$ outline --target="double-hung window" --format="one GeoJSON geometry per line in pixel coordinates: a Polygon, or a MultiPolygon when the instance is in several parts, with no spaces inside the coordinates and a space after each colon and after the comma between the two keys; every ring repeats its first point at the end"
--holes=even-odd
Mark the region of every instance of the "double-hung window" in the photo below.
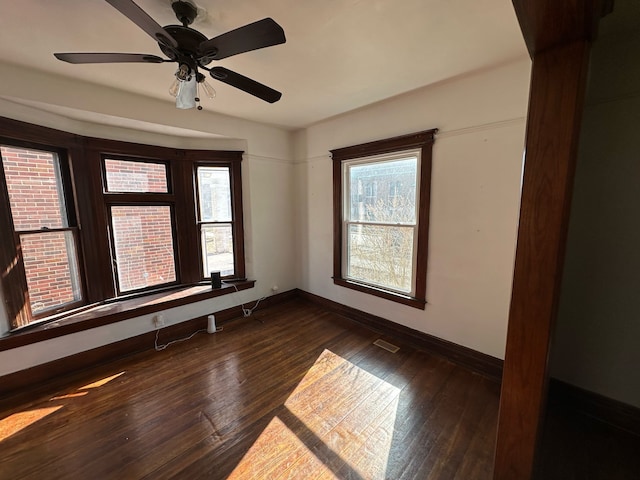
{"type": "Polygon", "coordinates": [[[429,131],[332,151],[334,167],[334,280],[336,284],[362,291],[424,309],[425,302],[431,156],[434,130],[429,131]]]}
{"type": "MultiPolygon", "coordinates": [[[[21,256],[29,294],[22,295],[23,309],[29,308],[34,319],[76,306],[83,301],[82,281],[80,275],[78,248],[78,232],[67,161],[64,153],[43,148],[3,144],[0,148],[1,157],[0,188],[9,201],[8,215],[14,235],[10,238],[10,231],[2,232],[5,242],[16,244],[15,250],[21,256]]],[[[24,282],[13,274],[16,285],[24,282]]],[[[6,271],[5,275],[12,275],[12,271],[6,271]]],[[[15,268],[16,262],[8,268],[15,268]]]]}
{"type": "Polygon", "coordinates": [[[196,165],[196,171],[198,202],[198,226],[201,250],[202,266],[202,272],[204,277],[210,276],[211,272],[220,272],[222,276],[234,276],[236,272],[234,264],[234,227],[231,192],[231,181],[230,168],[226,166],[196,165]]]}

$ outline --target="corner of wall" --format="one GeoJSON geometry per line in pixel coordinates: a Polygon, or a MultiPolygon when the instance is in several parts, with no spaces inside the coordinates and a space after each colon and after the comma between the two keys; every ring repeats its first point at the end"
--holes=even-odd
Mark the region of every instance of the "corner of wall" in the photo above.
{"type": "Polygon", "coordinates": [[[9,331],[9,326],[8,319],[6,313],[3,293],[0,288],[0,336],[4,335],[5,333],[9,331]]]}

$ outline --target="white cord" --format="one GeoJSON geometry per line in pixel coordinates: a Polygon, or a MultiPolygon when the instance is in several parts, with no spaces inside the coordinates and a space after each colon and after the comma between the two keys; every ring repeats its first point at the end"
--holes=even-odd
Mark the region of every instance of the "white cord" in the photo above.
{"type": "MultiPolygon", "coordinates": [[[[154,343],[156,351],[161,351],[173,344],[181,342],[188,340],[192,338],[198,333],[203,332],[207,332],[207,329],[201,329],[196,331],[189,336],[184,338],[175,340],[163,345],[158,345],[158,341],[159,333],[160,329],[157,329],[154,343]]],[[[263,300],[267,297],[265,296],[256,301],[255,305],[251,308],[246,308],[242,302],[241,306],[244,318],[251,316],[262,300],[263,300]]],[[[223,327],[217,327],[215,332],[219,332],[223,330],[223,327]]],[[[232,284],[236,291],[239,292],[238,287],[234,284],[232,284]]]]}
{"type": "Polygon", "coordinates": [[[256,301],[256,304],[252,307],[254,308],[245,308],[243,303],[241,306],[243,312],[243,316],[245,317],[249,317],[258,306],[260,302],[261,301],[267,297],[262,297],[256,301]]]}
{"type": "MultiPolygon", "coordinates": [[[[244,303],[241,304],[241,308],[243,313],[243,317],[247,317],[251,316],[253,312],[258,306],[260,302],[266,298],[266,296],[263,296],[263,297],[257,300],[255,305],[251,308],[245,308],[244,303]]],[[[240,292],[235,284],[231,285],[235,288],[236,292],[240,292]]]]}
{"type": "MultiPolygon", "coordinates": [[[[160,329],[156,329],[155,343],[154,341],[156,351],[161,351],[165,349],[169,346],[176,343],[182,342],[188,340],[192,338],[198,333],[208,331],[205,329],[201,329],[196,331],[188,337],[176,340],[169,342],[166,344],[162,345],[158,345],[158,338],[160,329]]],[[[222,329],[220,326],[220,330],[222,329]]]]}

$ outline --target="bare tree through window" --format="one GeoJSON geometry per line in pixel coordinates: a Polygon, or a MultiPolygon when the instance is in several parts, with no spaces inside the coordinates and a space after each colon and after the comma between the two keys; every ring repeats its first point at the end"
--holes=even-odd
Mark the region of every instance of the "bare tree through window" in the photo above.
{"type": "Polygon", "coordinates": [[[347,241],[347,275],[354,279],[406,293],[412,293],[412,284],[415,228],[417,224],[416,209],[416,194],[418,157],[415,153],[408,157],[390,160],[345,163],[345,173],[349,187],[349,216],[346,229],[347,241]]]}

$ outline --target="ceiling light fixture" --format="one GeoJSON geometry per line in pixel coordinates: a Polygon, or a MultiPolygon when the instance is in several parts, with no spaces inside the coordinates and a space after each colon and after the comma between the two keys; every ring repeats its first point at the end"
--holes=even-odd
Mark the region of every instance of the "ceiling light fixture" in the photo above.
{"type": "Polygon", "coordinates": [[[214,88],[206,81],[206,77],[195,69],[195,74],[191,74],[191,68],[185,64],[181,64],[175,74],[175,78],[169,89],[169,93],[176,98],[176,107],[180,109],[188,109],[196,107],[199,111],[203,108],[199,105],[200,99],[200,86],[206,96],[211,99],[215,98],[216,92],[214,88]]]}

